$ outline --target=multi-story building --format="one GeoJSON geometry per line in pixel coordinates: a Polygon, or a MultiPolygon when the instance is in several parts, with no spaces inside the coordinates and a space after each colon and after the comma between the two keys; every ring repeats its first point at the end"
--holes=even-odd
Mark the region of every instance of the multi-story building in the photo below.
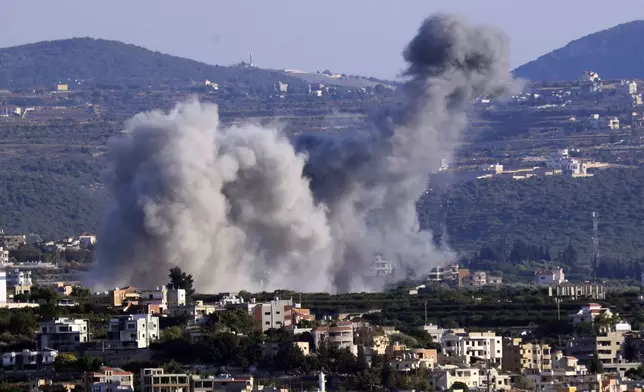
{"type": "Polygon", "coordinates": [[[133,373],[124,370],[120,368],[109,367],[103,366],[97,371],[87,373],[84,380],[85,392],[129,392],[134,391],[134,378],[133,373]]]}
{"type": "Polygon", "coordinates": [[[427,276],[427,280],[431,282],[444,282],[451,283],[455,282],[458,278],[459,266],[456,264],[453,265],[433,267],[430,271],[427,276]]]}
{"type": "Polygon", "coordinates": [[[159,329],[159,318],[148,314],[135,314],[111,318],[107,334],[108,340],[119,341],[124,348],[145,348],[149,347],[150,343],[158,340],[160,336],[159,329]]]}
{"type": "Polygon", "coordinates": [[[375,276],[388,276],[393,274],[393,266],[392,262],[383,258],[379,255],[377,255],[374,262],[374,270],[375,276]]]}
{"type": "Polygon", "coordinates": [[[0,265],[5,265],[9,264],[9,251],[3,247],[1,245],[0,248],[0,265]]]}
{"type": "Polygon", "coordinates": [[[139,300],[139,304],[146,306],[150,306],[161,309],[162,312],[167,309],[168,305],[167,294],[168,290],[165,286],[161,286],[154,289],[149,289],[141,290],[141,294],[139,300]]]}
{"type": "Polygon", "coordinates": [[[0,234],[0,246],[8,250],[15,249],[23,245],[26,245],[27,241],[27,235],[8,235],[0,234]]]}
{"type": "Polygon", "coordinates": [[[96,236],[89,233],[81,233],[78,238],[81,245],[87,248],[88,247],[95,244],[96,242],[96,236]]]}
{"type": "Polygon", "coordinates": [[[292,312],[293,304],[292,300],[281,300],[277,297],[270,302],[258,304],[255,305],[252,313],[257,321],[261,323],[262,332],[273,328],[277,329],[282,328],[293,329],[292,318],[292,312]]]}
{"type": "Polygon", "coordinates": [[[185,306],[187,297],[185,289],[167,289],[167,303],[168,307],[173,308],[171,307],[185,306]]]}
{"type": "Polygon", "coordinates": [[[55,360],[58,355],[58,351],[47,349],[40,352],[26,349],[20,352],[6,352],[2,354],[2,367],[6,369],[17,369],[34,368],[46,366],[53,366],[55,360]]]}
{"type": "Polygon", "coordinates": [[[190,378],[190,392],[202,392],[225,391],[235,392],[244,391],[253,391],[254,380],[252,376],[248,376],[234,377],[230,376],[218,377],[209,376],[204,378],[193,374],[190,378]]]}
{"type": "Polygon", "coordinates": [[[32,287],[33,283],[31,275],[31,271],[27,270],[13,269],[8,272],[7,278],[7,284],[11,286],[27,286],[32,287]]]}
{"type": "Polygon", "coordinates": [[[625,339],[624,332],[609,332],[604,335],[600,335],[595,338],[596,342],[596,354],[598,359],[604,364],[614,364],[619,362],[624,357],[625,339]]]}
{"type": "Polygon", "coordinates": [[[474,360],[484,361],[499,366],[502,364],[503,351],[502,350],[502,338],[496,335],[492,332],[465,332],[459,333],[451,331],[442,335],[441,342],[442,352],[446,355],[453,357],[461,358],[465,364],[470,364],[474,360]]]}
{"type": "Polygon", "coordinates": [[[57,318],[50,321],[40,323],[38,336],[39,346],[42,350],[47,349],[52,349],[62,351],[76,351],[83,343],[87,343],[90,339],[89,324],[88,320],[82,319],[57,318]]]}
{"type": "Polygon", "coordinates": [[[466,385],[470,389],[476,389],[481,386],[479,377],[481,369],[475,367],[451,365],[444,365],[432,372],[432,376],[431,385],[437,390],[445,391],[450,390],[453,385],[458,382],[466,385]]]}
{"type": "Polygon", "coordinates": [[[524,343],[521,338],[514,338],[512,339],[505,339],[503,343],[503,351],[502,366],[504,370],[516,373],[521,373],[528,369],[540,371],[552,369],[552,359],[551,346],[546,344],[532,343],[524,343]]]}
{"type": "Polygon", "coordinates": [[[604,308],[599,304],[595,303],[591,303],[586,306],[582,307],[579,311],[571,316],[573,326],[577,326],[583,323],[588,323],[593,324],[596,318],[601,315],[605,318],[610,318],[614,315],[608,308],[604,308]]]}
{"type": "Polygon", "coordinates": [[[216,305],[212,304],[205,304],[202,300],[198,300],[193,303],[182,306],[174,307],[170,307],[171,314],[175,316],[180,315],[184,315],[189,317],[188,323],[192,325],[197,325],[202,324],[208,321],[208,315],[213,314],[216,310],[216,305]]]}
{"type": "Polygon", "coordinates": [[[146,368],[141,370],[140,391],[143,392],[189,392],[191,385],[191,378],[186,374],[166,374],[162,368],[146,368]]]}
{"type": "Polygon", "coordinates": [[[354,344],[354,331],[352,325],[346,325],[342,326],[324,326],[316,328],[313,332],[314,344],[317,350],[323,342],[331,346],[342,349],[344,348],[348,348],[353,351],[357,351],[357,348],[354,344]]]}
{"type": "Polygon", "coordinates": [[[139,299],[141,295],[140,291],[136,287],[130,286],[120,288],[116,288],[109,291],[110,302],[111,306],[116,307],[120,307],[125,306],[129,304],[138,304],[139,299]]]}
{"type": "Polygon", "coordinates": [[[417,369],[433,369],[437,363],[437,349],[429,349],[418,348],[414,349],[393,350],[393,358],[390,362],[390,364],[395,371],[408,372],[417,369]]]}

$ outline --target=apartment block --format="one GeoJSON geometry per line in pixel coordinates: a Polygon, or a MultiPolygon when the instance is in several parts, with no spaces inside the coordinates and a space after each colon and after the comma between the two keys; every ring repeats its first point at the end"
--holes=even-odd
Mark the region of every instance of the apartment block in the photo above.
{"type": "Polygon", "coordinates": [[[421,348],[409,349],[393,350],[393,359],[389,362],[393,369],[400,372],[408,372],[417,369],[432,369],[436,366],[438,355],[436,349],[425,349],[421,348]]]}
{"type": "Polygon", "coordinates": [[[257,321],[261,323],[261,327],[263,332],[273,328],[277,329],[282,328],[293,329],[292,318],[292,310],[294,306],[292,300],[283,300],[276,298],[268,303],[255,304],[252,313],[257,321]]]}
{"type": "Polygon", "coordinates": [[[39,346],[42,349],[52,349],[62,351],[75,351],[80,348],[81,344],[89,342],[90,338],[89,328],[89,324],[88,320],[82,319],[58,318],[49,321],[40,323],[38,336],[39,346]]]}
{"type": "Polygon", "coordinates": [[[464,363],[468,365],[474,361],[484,361],[499,366],[502,364],[503,351],[502,350],[502,338],[496,335],[492,332],[455,332],[444,333],[441,339],[441,344],[442,350],[445,355],[462,359],[464,363]]]}
{"type": "Polygon", "coordinates": [[[357,348],[354,344],[354,331],[352,325],[348,325],[344,326],[324,326],[316,328],[313,332],[314,343],[317,350],[323,342],[331,346],[342,349],[344,348],[348,348],[353,351],[357,351],[357,348]]]}
{"type": "Polygon", "coordinates": [[[551,346],[546,344],[532,343],[524,343],[521,338],[505,339],[503,345],[503,351],[502,366],[503,370],[515,373],[522,373],[527,370],[546,371],[552,369],[552,357],[551,346]]]}
{"type": "Polygon", "coordinates": [[[146,368],[141,370],[140,389],[141,392],[186,392],[190,391],[191,383],[190,377],[186,374],[166,374],[162,368],[146,368]]]}
{"type": "Polygon", "coordinates": [[[2,354],[2,367],[5,369],[16,369],[35,368],[45,366],[53,366],[55,360],[58,355],[58,351],[56,350],[47,349],[42,351],[35,351],[26,349],[19,352],[6,352],[2,354]]]}
{"type": "Polygon", "coordinates": [[[120,368],[108,367],[103,366],[98,371],[90,372],[85,375],[84,382],[85,392],[129,392],[134,391],[134,378],[133,373],[124,370],[120,368]]]}
{"type": "Polygon", "coordinates": [[[148,314],[136,314],[117,317],[110,320],[107,336],[108,340],[119,341],[124,348],[145,348],[149,347],[150,343],[158,340],[160,336],[159,327],[159,318],[148,314]]]}

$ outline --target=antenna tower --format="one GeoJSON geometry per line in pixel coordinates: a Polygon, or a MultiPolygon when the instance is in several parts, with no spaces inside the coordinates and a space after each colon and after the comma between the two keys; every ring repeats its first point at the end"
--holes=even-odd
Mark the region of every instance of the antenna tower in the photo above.
{"type": "Polygon", "coordinates": [[[597,277],[597,269],[599,262],[599,245],[598,222],[598,218],[599,216],[597,212],[592,212],[593,225],[592,244],[592,263],[591,267],[592,267],[593,280],[596,281],[597,277]]]}

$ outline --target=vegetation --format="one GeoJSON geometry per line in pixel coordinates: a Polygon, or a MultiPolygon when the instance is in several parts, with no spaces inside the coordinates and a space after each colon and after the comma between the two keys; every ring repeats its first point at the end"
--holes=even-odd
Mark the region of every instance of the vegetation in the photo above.
{"type": "Polygon", "coordinates": [[[599,73],[603,79],[637,78],[644,78],[644,64],[641,58],[633,56],[633,53],[644,51],[644,21],[639,20],[628,23],[621,24],[611,28],[591,34],[571,42],[564,47],[544,55],[535,60],[521,66],[514,71],[515,75],[531,80],[577,80],[584,71],[591,70],[599,73]]]}
{"type": "Polygon", "coordinates": [[[582,261],[589,261],[592,231],[591,211],[599,212],[599,231],[601,254],[608,258],[627,260],[644,257],[644,226],[640,225],[644,217],[644,204],[640,203],[644,195],[644,168],[606,170],[598,171],[593,177],[572,179],[561,176],[549,176],[519,181],[507,178],[498,178],[463,182],[441,190],[437,188],[423,197],[418,206],[421,225],[424,229],[432,229],[438,242],[444,240],[452,249],[468,252],[478,251],[483,246],[504,242],[509,247],[516,239],[546,249],[553,259],[570,244],[576,249],[577,257],[582,261]]]}
{"type": "Polygon", "coordinates": [[[299,84],[304,86],[304,82],[281,72],[241,66],[214,66],[196,61],[155,52],[134,45],[100,39],[84,38],[75,38],[63,40],[42,42],[0,49],[0,88],[12,88],[43,85],[52,87],[61,82],[70,83],[73,90],[78,80],[81,84],[121,89],[130,86],[145,87],[163,85],[190,85],[193,81],[203,82],[208,79],[218,83],[247,88],[251,86],[258,87],[269,87],[272,91],[279,80],[295,87],[299,84]]]}
{"type": "Polygon", "coordinates": [[[193,276],[184,272],[178,267],[174,267],[170,269],[169,278],[169,282],[167,285],[168,288],[180,289],[184,289],[188,297],[193,295],[195,291],[193,287],[194,281],[193,276]]]}

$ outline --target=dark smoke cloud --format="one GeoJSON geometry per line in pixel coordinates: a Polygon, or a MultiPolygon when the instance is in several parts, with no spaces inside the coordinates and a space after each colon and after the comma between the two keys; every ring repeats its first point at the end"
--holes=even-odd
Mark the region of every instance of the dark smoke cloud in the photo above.
{"type": "Polygon", "coordinates": [[[250,125],[227,129],[219,125],[216,107],[192,102],[180,105],[170,113],[151,112],[138,115],[127,124],[124,136],[109,143],[110,163],[107,183],[115,202],[100,237],[100,280],[111,285],[135,284],[156,285],[165,281],[168,268],[175,265],[196,276],[200,291],[271,288],[341,291],[379,289],[383,283],[370,275],[375,255],[380,254],[394,262],[395,278],[420,277],[430,268],[451,258],[452,254],[435,249],[429,232],[419,232],[415,202],[427,188],[427,177],[454,149],[467,122],[465,110],[478,95],[505,95],[518,85],[510,76],[506,38],[495,30],[467,24],[452,16],[440,15],[426,19],[403,53],[408,66],[403,75],[408,79],[399,92],[398,102],[374,116],[372,128],[346,135],[302,134],[289,142],[278,129],[265,129],[250,125]]]}

